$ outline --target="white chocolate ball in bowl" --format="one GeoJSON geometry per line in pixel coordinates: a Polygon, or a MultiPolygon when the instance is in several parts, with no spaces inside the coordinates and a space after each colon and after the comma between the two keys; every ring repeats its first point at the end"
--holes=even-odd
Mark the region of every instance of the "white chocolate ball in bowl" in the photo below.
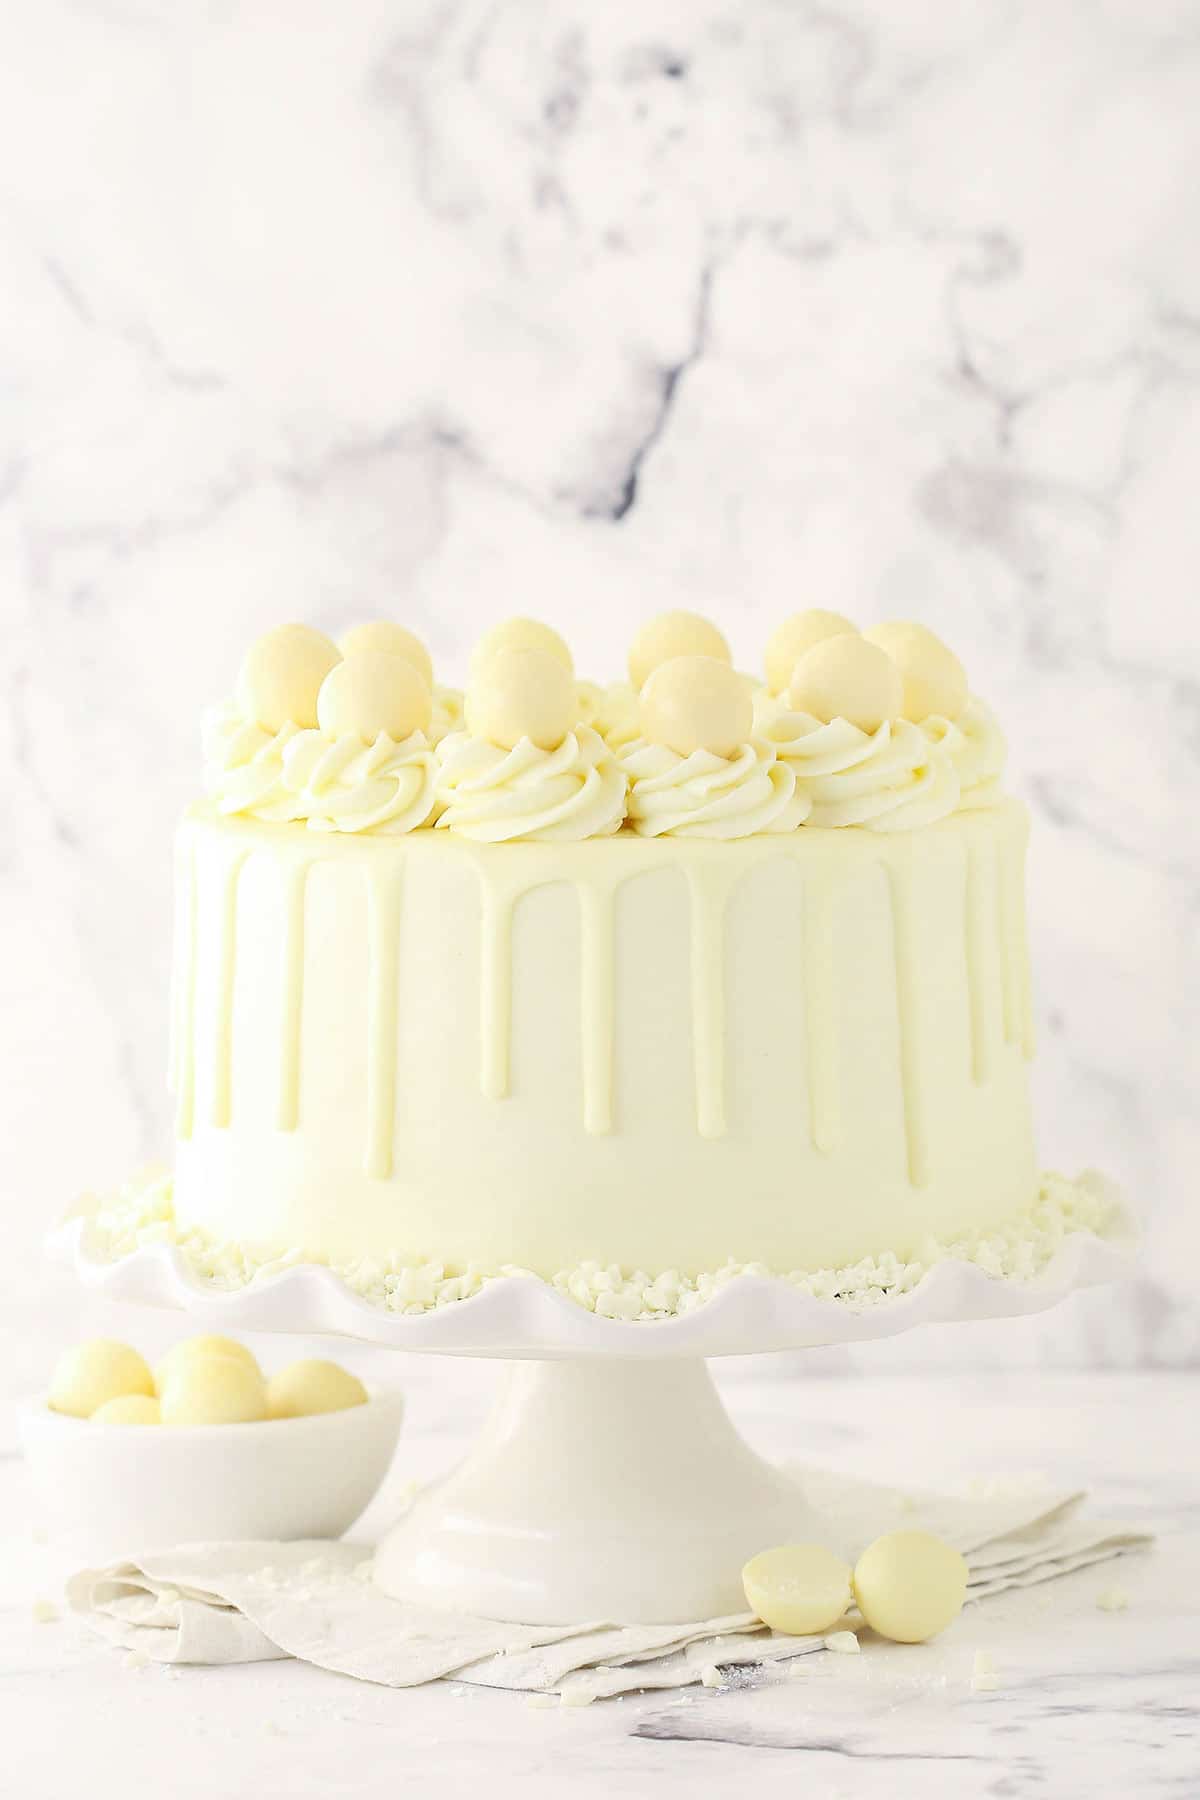
{"type": "Polygon", "coordinates": [[[719,629],[703,616],[684,610],[675,610],[662,613],[648,621],[637,633],[629,649],[628,664],[630,681],[635,693],[639,693],[654,671],[664,663],[683,657],[704,656],[728,665],[732,661],[729,645],[719,629]]]}
{"type": "Polygon", "coordinates": [[[473,676],[465,698],[465,723],[470,734],[509,751],[526,738],[543,750],[555,749],[578,722],[578,697],[572,672],[558,656],[538,648],[498,650],[473,676]]]}
{"type": "Polygon", "coordinates": [[[470,660],[471,676],[476,678],[495,656],[515,651],[535,650],[554,658],[573,676],[574,666],[570,649],[560,634],[542,621],[520,616],[515,616],[502,621],[485,632],[474,645],[470,660]]]}
{"type": "Polygon", "coordinates": [[[869,628],[862,636],[886,652],[900,672],[903,690],[901,716],[916,724],[936,715],[952,721],[961,715],[968,701],[968,682],[962,663],[943,641],[919,622],[893,621],[869,628]]]}
{"type": "Polygon", "coordinates": [[[155,1389],[151,1370],[139,1353],[130,1346],[113,1340],[93,1339],[65,1350],[57,1362],[47,1402],[54,1411],[83,1419],[89,1418],[109,1400],[129,1395],[153,1396],[155,1389]]]}
{"type": "Polygon", "coordinates": [[[778,696],[788,688],[795,665],[804,654],[816,644],[834,636],[857,635],[858,629],[853,622],[836,612],[820,609],[810,609],[792,615],[784,620],[771,635],[766,647],[764,665],[767,687],[772,695],[778,696]]]}
{"type": "Polygon", "coordinates": [[[237,1357],[209,1354],[183,1359],[168,1373],[161,1395],[162,1422],[166,1426],[204,1426],[252,1423],[267,1419],[266,1389],[261,1373],[237,1357]]]}
{"type": "Polygon", "coordinates": [[[363,1404],[367,1401],[367,1390],[355,1376],[334,1362],[320,1359],[303,1359],[293,1363],[269,1378],[267,1385],[268,1415],[273,1419],[287,1419],[341,1410],[363,1404]]]}
{"type": "Polygon", "coordinates": [[[428,683],[408,659],[382,652],[348,654],[327,676],[318,695],[318,721],[321,731],[330,738],[354,737],[369,745],[385,734],[397,743],[428,727],[433,704],[428,683]]]}
{"type": "Polygon", "coordinates": [[[702,655],[688,655],[660,664],[649,677],[639,697],[639,716],[642,735],[650,742],[663,745],[684,757],[702,749],[727,758],[749,739],[753,728],[753,700],[745,680],[727,663],[702,655]]]}
{"type": "Polygon", "coordinates": [[[433,664],[427,648],[416,634],[394,621],[371,621],[353,628],[341,638],[340,646],[343,657],[380,654],[397,656],[411,664],[422,677],[427,687],[432,691],[434,683],[433,664]]]}
{"type": "Polygon", "coordinates": [[[236,702],[243,717],[269,731],[277,731],[289,723],[305,729],[317,726],[317,698],[324,680],[341,659],[339,649],[325,634],[307,625],[294,623],[277,626],[253,642],[244,659],[236,683],[236,702]]]}
{"type": "Polygon", "coordinates": [[[743,1567],[743,1585],[748,1605],[767,1626],[791,1635],[808,1635],[827,1631],[843,1616],[851,1602],[851,1568],[824,1545],[807,1543],[777,1547],[756,1555],[743,1567]]]}
{"type": "Polygon", "coordinates": [[[787,691],[789,706],[827,723],[840,717],[871,734],[884,722],[900,716],[903,693],[900,672],[885,651],[858,635],[838,634],[818,642],[800,657],[793,671],[787,691]]]}
{"type": "Polygon", "coordinates": [[[965,1598],[969,1567],[959,1552],[933,1535],[919,1530],[898,1530],[877,1538],[860,1556],[853,1572],[854,1595],[863,1617],[874,1630],[895,1642],[921,1643],[945,1629],[960,1612],[965,1598]]]}
{"type": "Polygon", "coordinates": [[[197,1357],[218,1356],[231,1357],[242,1362],[250,1369],[261,1376],[257,1360],[247,1346],[235,1339],[217,1334],[199,1334],[177,1341],[161,1358],[154,1371],[155,1390],[160,1399],[169,1376],[183,1364],[197,1357]]]}
{"type": "Polygon", "coordinates": [[[161,1425],[161,1408],[157,1397],[140,1394],[129,1394],[116,1397],[108,1401],[91,1415],[92,1422],[107,1424],[134,1425],[161,1425]]]}

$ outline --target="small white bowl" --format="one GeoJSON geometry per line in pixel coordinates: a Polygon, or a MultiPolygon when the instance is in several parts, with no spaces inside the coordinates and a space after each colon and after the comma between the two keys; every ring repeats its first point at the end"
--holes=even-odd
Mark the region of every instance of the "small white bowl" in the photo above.
{"type": "Polygon", "coordinates": [[[113,1556],[201,1541],[289,1540],[341,1537],[366,1508],[387,1473],[399,1435],[404,1401],[397,1391],[372,1392],[367,1403],[335,1412],[259,1423],[181,1427],[97,1423],[54,1412],[40,1394],[19,1407],[20,1431],[42,1524],[52,1536],[94,1554],[113,1556]]]}

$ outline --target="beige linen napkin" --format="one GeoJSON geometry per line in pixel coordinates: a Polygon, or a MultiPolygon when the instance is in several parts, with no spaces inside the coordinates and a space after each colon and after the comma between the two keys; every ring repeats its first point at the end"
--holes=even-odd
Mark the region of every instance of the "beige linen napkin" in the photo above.
{"type": "MultiPolygon", "coordinates": [[[[66,1591],[70,1607],[110,1642],[164,1663],[238,1663],[290,1656],[354,1677],[391,1686],[409,1686],[444,1677],[479,1685],[561,1695],[574,1703],[639,1689],[688,1686],[713,1667],[766,1664],[825,1649],[823,1637],[795,1638],[765,1630],[751,1614],[658,1626],[619,1626],[601,1620],[556,1627],[518,1625],[435,1611],[385,1597],[370,1581],[370,1547],[340,1542],[197,1544],[143,1555],[73,1576],[66,1591]]],[[[796,1471],[809,1503],[822,1518],[821,1538],[852,1560],[867,1542],[888,1529],[918,1528],[932,1531],[963,1551],[969,1564],[969,1601],[1055,1577],[1146,1543],[1150,1533],[1078,1516],[1082,1493],[1013,1493],[981,1497],[908,1493],[821,1470],[796,1471]]]]}

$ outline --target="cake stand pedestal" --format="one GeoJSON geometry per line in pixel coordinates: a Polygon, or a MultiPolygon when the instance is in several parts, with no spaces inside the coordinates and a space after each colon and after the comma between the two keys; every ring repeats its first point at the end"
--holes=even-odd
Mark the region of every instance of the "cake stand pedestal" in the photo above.
{"type": "Polygon", "coordinates": [[[93,1240],[87,1217],[72,1218],[51,1238],[51,1249],[87,1285],[117,1299],[182,1308],[208,1330],[340,1335],[400,1349],[507,1359],[512,1364],[503,1391],[475,1447],[457,1469],[422,1493],[378,1547],[375,1576],[383,1591],[435,1607],[530,1623],[654,1623],[715,1618],[744,1610],[740,1567],[758,1549],[811,1536],[813,1524],[801,1487],[748,1449],[725,1412],[705,1364],[708,1357],[796,1349],[886,1337],[920,1324],[1021,1315],[1046,1310],[1077,1289],[1117,1278],[1129,1269],[1137,1231],[1127,1212],[1105,1237],[1070,1234],[1036,1278],[1019,1282],[990,1277],[974,1264],[948,1261],[934,1265],[911,1292],[862,1309],[808,1295],[781,1279],[742,1275],[682,1317],[638,1323],[596,1316],[534,1278],[514,1277],[490,1283],[477,1296],[417,1315],[397,1314],[363,1300],[328,1268],[301,1264],[241,1288],[223,1291],[199,1279],[177,1249],[160,1241],[111,1262],[93,1240]]]}

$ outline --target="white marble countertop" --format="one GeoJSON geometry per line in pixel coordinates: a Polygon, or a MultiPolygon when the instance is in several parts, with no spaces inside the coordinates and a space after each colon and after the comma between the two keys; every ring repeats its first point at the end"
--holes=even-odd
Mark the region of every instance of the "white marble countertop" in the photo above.
{"type": "MultiPolygon", "coordinates": [[[[1156,1551],[969,1609],[939,1643],[918,1648],[872,1644],[860,1658],[808,1657],[798,1678],[745,1697],[698,1689],[561,1710],[530,1710],[519,1697],[447,1684],[400,1692],[366,1686],[289,1661],[232,1669],[134,1670],[73,1620],[35,1624],[33,1601],[57,1597],[63,1554],[38,1540],[19,1459],[0,1457],[0,1688],[6,1765],[0,1791],[32,1800],[164,1790],[175,1800],[360,1795],[464,1793],[474,1778],[492,1796],[645,1794],[754,1781],[759,1794],[974,1796],[1195,1795],[1199,1784],[1200,1490],[1196,1466],[1194,1377],[1173,1374],[798,1380],[767,1359],[718,1368],[733,1415],[758,1448],[888,1479],[1043,1478],[1052,1485],[1088,1484],[1094,1511],[1155,1522],[1163,1537],[1156,1551]],[[977,1649],[991,1654],[1000,1676],[996,1691],[973,1693],[970,1676],[977,1649]],[[1096,1596],[1117,1584],[1130,1596],[1127,1611],[1100,1611],[1096,1596]]],[[[481,1418],[495,1371],[482,1365],[406,1357],[400,1375],[409,1397],[409,1423],[391,1481],[421,1479],[452,1462],[481,1418]]]]}

